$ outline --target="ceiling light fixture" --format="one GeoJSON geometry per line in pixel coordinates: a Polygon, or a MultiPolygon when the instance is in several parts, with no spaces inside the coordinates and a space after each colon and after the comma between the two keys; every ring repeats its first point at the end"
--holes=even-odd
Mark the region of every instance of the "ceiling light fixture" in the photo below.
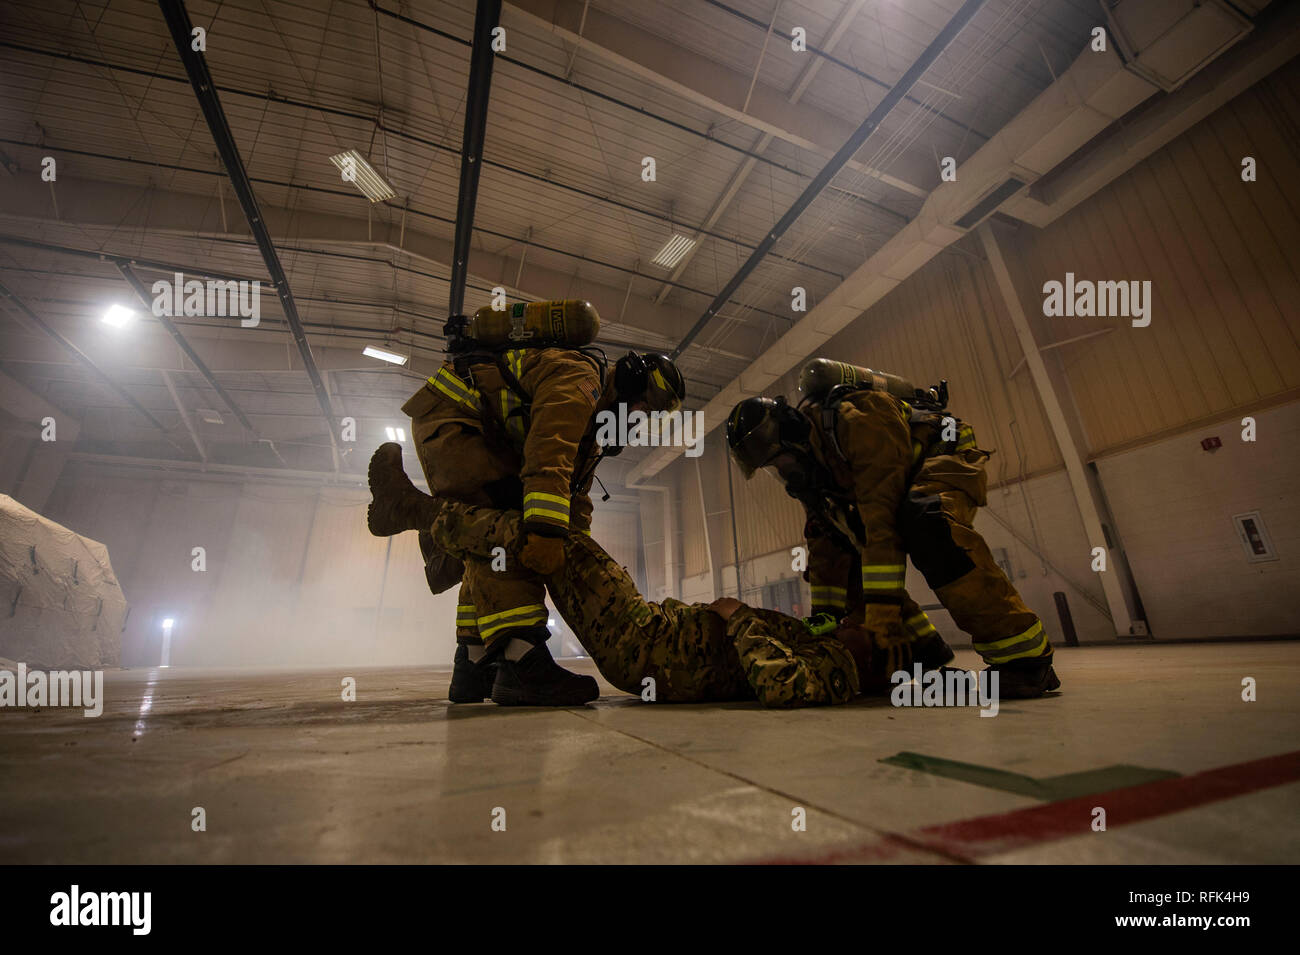
{"type": "Polygon", "coordinates": [[[118,304],[114,304],[108,308],[101,320],[112,327],[117,328],[122,328],[131,322],[135,317],[134,311],[118,304]]]}
{"type": "Polygon", "coordinates": [[[389,426],[385,428],[386,435],[389,441],[396,441],[404,444],[406,440],[404,429],[389,426]]]}
{"type": "Polygon", "coordinates": [[[409,356],[402,355],[373,346],[366,346],[363,350],[363,355],[379,359],[383,361],[399,365],[405,365],[409,359],[409,356]]]}
{"type": "Polygon", "coordinates": [[[396,193],[392,186],[381,176],[357,150],[353,149],[330,157],[330,161],[340,170],[346,181],[350,181],[373,203],[396,197],[396,193]]]}
{"type": "Polygon", "coordinates": [[[696,240],[675,232],[652,259],[652,263],[666,269],[672,269],[696,244],[696,240]]]}

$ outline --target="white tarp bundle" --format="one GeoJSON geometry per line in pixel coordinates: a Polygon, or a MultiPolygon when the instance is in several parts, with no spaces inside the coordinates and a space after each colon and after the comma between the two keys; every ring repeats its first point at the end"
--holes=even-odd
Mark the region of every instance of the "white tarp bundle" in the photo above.
{"type": "Polygon", "coordinates": [[[127,614],[127,602],[113,572],[105,545],[81,536],[27,508],[10,497],[0,494],[0,657],[25,663],[32,668],[52,669],[109,667],[120,665],[122,632],[127,614]]]}

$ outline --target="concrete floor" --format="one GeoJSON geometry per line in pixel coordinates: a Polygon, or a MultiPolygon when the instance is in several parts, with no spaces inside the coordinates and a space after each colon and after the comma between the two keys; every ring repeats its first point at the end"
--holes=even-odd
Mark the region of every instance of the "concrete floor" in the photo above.
{"type": "MultiPolygon", "coordinates": [[[[1233,768],[1203,784],[1195,774],[1300,750],[1300,642],[1062,649],[1057,658],[1064,691],[1053,698],[1004,704],[997,718],[980,718],[976,709],[896,709],[877,699],[843,707],[781,712],[746,704],[683,706],[646,703],[608,688],[597,704],[573,710],[510,710],[487,704],[452,707],[445,701],[448,672],[426,669],[271,672],[155,670],[109,672],[104,715],[92,720],[70,710],[0,710],[0,862],[126,863],[649,862],[812,861],[935,863],[967,862],[1288,863],[1300,862],[1300,773],[1294,756],[1256,770],[1233,768]],[[1182,775],[1138,790],[1057,803],[881,762],[903,750],[1043,778],[1122,764],[1182,775]],[[1093,805],[1111,808],[1107,832],[1089,829],[1093,805]],[[1241,680],[1256,678],[1258,703],[1241,701],[1241,680]],[[357,679],[357,702],[342,702],[340,680],[357,679]],[[206,809],[206,832],[191,831],[192,808],[206,809]],[[806,809],[806,831],[792,830],[793,808],[806,809]],[[505,809],[505,832],[490,828],[496,807],[505,809]]],[[[962,666],[979,664],[970,651],[957,655],[962,666]]]]}

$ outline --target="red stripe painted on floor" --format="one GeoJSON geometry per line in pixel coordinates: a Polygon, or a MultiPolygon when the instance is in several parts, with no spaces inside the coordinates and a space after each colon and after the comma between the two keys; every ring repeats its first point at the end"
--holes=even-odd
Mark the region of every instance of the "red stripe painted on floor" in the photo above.
{"type": "Polygon", "coordinates": [[[826,864],[883,861],[910,849],[935,853],[954,861],[977,862],[989,856],[1091,832],[1093,807],[1105,808],[1107,830],[1129,825],[1280,785],[1300,781],[1300,750],[1276,756],[1222,767],[1189,776],[1167,779],[1008,812],[926,827],[903,834],[886,834],[879,840],[854,847],[844,847],[809,856],[764,858],[759,864],[826,864]]]}

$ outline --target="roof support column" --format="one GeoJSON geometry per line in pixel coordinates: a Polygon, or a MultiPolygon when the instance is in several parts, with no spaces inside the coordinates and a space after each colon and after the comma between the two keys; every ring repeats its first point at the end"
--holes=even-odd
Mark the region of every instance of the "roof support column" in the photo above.
{"type": "Polygon", "coordinates": [[[1105,568],[1098,575],[1117,636],[1129,636],[1133,630],[1133,614],[1129,595],[1134,592],[1132,579],[1124,579],[1128,568],[1117,552],[1113,553],[1103,526],[1100,488],[1094,488],[1095,475],[1087,468],[1076,442],[1063,402],[1050,376],[1009,271],[991,221],[985,221],[978,230],[999,290],[1022,349],[1024,362],[1029,371],[1064,461],[1068,477],[1087,538],[1094,551],[1100,547],[1105,554],[1105,568]]]}

